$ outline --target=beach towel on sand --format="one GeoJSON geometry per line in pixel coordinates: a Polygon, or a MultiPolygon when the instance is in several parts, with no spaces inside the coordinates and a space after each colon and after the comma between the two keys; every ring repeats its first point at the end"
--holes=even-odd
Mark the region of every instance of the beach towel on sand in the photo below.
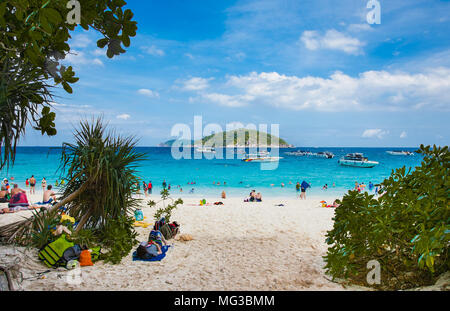
{"type": "Polygon", "coordinates": [[[171,247],[168,245],[164,245],[166,246],[162,246],[161,250],[162,252],[163,253],[154,257],[152,257],[148,259],[142,259],[138,257],[137,258],[137,253],[136,251],[134,252],[132,258],[133,256],[133,261],[161,261],[166,255],[166,253],[169,247],[171,247]]]}

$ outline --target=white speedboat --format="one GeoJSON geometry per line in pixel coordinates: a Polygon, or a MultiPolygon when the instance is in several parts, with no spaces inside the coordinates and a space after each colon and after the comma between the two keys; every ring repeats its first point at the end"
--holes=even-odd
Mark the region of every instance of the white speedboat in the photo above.
{"type": "Polygon", "coordinates": [[[373,161],[369,161],[367,157],[364,157],[362,153],[350,153],[343,157],[338,161],[339,164],[345,166],[357,167],[366,168],[370,168],[375,166],[379,164],[379,162],[373,161]]]}
{"type": "Polygon", "coordinates": [[[328,151],[324,152],[320,152],[311,154],[313,156],[317,157],[321,157],[325,158],[330,159],[334,158],[334,154],[330,152],[326,152],[328,151]]]}
{"type": "Polygon", "coordinates": [[[215,153],[215,148],[211,147],[200,147],[196,149],[196,152],[203,153],[215,153]]]}
{"type": "Polygon", "coordinates": [[[259,152],[261,153],[251,154],[246,154],[242,160],[242,161],[247,162],[274,162],[278,161],[283,158],[281,157],[277,157],[269,156],[269,153],[265,152],[259,152]]]}
{"type": "Polygon", "coordinates": [[[401,150],[403,151],[386,151],[388,154],[393,155],[407,156],[414,155],[414,153],[409,151],[405,151],[401,150]]]}
{"type": "Polygon", "coordinates": [[[296,150],[298,151],[285,152],[286,155],[295,156],[304,156],[309,155],[312,153],[308,151],[296,150]]]}

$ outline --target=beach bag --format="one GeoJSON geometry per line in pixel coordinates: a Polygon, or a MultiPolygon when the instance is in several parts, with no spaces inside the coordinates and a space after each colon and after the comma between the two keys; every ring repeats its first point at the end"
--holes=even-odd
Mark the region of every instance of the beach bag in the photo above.
{"type": "Polygon", "coordinates": [[[158,231],[160,231],[161,227],[165,224],[165,219],[164,217],[162,218],[158,221],[156,221],[154,225],[153,230],[158,231]]]}
{"type": "Polygon", "coordinates": [[[141,209],[136,209],[134,213],[136,221],[140,221],[144,220],[144,218],[143,213],[141,209]]]}
{"type": "Polygon", "coordinates": [[[179,226],[176,222],[172,222],[174,223],[166,224],[162,227],[161,228],[161,233],[163,234],[164,238],[168,240],[174,238],[178,232],[179,230],[179,226]]]}
{"type": "Polygon", "coordinates": [[[92,266],[93,264],[90,251],[88,250],[83,250],[81,253],[79,258],[80,266],[92,266]]]}
{"type": "Polygon", "coordinates": [[[41,249],[38,254],[38,258],[43,261],[48,267],[52,267],[65,266],[66,262],[62,258],[66,250],[74,246],[74,243],[67,241],[65,236],[63,233],[58,239],[53,242],[49,243],[41,249]]]}
{"type": "Polygon", "coordinates": [[[69,261],[74,260],[78,260],[80,256],[81,252],[81,249],[79,245],[74,245],[66,250],[63,255],[61,259],[62,260],[62,264],[66,265],[69,261]]]}
{"type": "Polygon", "coordinates": [[[160,230],[165,239],[170,240],[168,239],[172,239],[173,235],[172,231],[169,225],[170,224],[166,224],[162,226],[160,230]]]}

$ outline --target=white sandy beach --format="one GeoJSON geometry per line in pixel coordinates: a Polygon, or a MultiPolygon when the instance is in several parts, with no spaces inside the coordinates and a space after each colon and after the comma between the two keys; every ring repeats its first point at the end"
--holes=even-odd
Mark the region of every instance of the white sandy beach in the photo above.
{"type": "MultiPolygon", "coordinates": [[[[244,203],[242,198],[215,199],[225,203],[219,206],[196,206],[201,198],[184,196],[185,203],[173,213],[172,218],[181,224],[181,233],[191,234],[195,240],[187,242],[171,240],[172,247],[161,262],[151,262],[133,261],[131,253],[117,265],[105,264],[101,261],[90,267],[81,267],[81,284],[70,284],[66,282],[70,272],[63,268],[53,270],[42,279],[23,280],[22,287],[27,290],[204,290],[346,290],[343,286],[331,281],[322,268],[324,264],[322,257],[326,252],[325,234],[332,226],[333,208],[322,208],[319,203],[323,198],[309,198],[303,202],[294,198],[290,199],[268,198],[259,203],[244,203]],[[283,208],[274,205],[284,203],[283,208]]],[[[37,258],[37,251],[9,246],[0,246],[0,264],[8,263],[20,258],[21,271],[24,278],[36,276],[36,272],[42,272],[48,270],[37,258]]],[[[0,215],[0,226],[31,214],[28,210],[14,214],[0,215]]],[[[152,227],[144,228],[136,227],[140,241],[146,240],[152,227]]],[[[147,207],[144,200],[142,205],[144,214],[150,222],[156,208],[147,207]]],[[[335,198],[324,198],[332,203],[335,198]]],[[[354,286],[346,289],[360,289],[354,286]]]]}

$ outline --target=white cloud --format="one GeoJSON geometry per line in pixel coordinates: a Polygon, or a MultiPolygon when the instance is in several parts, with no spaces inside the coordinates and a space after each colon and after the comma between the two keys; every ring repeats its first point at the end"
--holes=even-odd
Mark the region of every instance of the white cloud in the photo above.
{"type": "Polygon", "coordinates": [[[296,110],[312,109],[322,111],[368,110],[401,111],[415,109],[450,109],[450,68],[438,68],[426,71],[422,73],[412,74],[401,72],[373,71],[363,72],[356,77],[352,77],[341,72],[336,72],[326,78],[310,76],[300,77],[283,75],[276,72],[251,73],[243,76],[228,76],[225,84],[219,85],[220,91],[215,90],[207,91],[208,84],[206,79],[194,78],[185,84],[185,89],[197,91],[206,101],[228,106],[242,106],[255,103],[296,110]]]}
{"type": "Polygon", "coordinates": [[[76,50],[71,50],[70,54],[67,54],[64,60],[64,61],[69,63],[73,65],[93,65],[104,66],[104,63],[98,58],[93,58],[87,55],[85,52],[76,50]]]}
{"type": "Polygon", "coordinates": [[[363,132],[362,137],[367,138],[373,138],[375,137],[379,139],[382,139],[385,135],[389,133],[388,131],[385,131],[381,129],[367,129],[363,132]]]}
{"type": "Polygon", "coordinates": [[[219,105],[231,107],[239,107],[244,106],[248,103],[247,102],[242,96],[232,96],[224,94],[214,93],[206,93],[208,94],[203,94],[202,97],[208,101],[219,104],[219,105]]]}
{"type": "Polygon", "coordinates": [[[121,115],[117,115],[116,118],[119,119],[126,120],[130,118],[131,116],[128,114],[119,114],[121,115]]]}
{"type": "Polygon", "coordinates": [[[407,135],[406,131],[404,131],[400,134],[400,138],[402,138],[402,139],[407,137],[407,135]]]}
{"type": "Polygon", "coordinates": [[[158,92],[147,89],[140,89],[139,88],[138,93],[145,96],[154,98],[155,97],[159,97],[159,93],[158,92]]]}
{"type": "Polygon", "coordinates": [[[304,31],[299,40],[304,44],[307,49],[312,50],[324,49],[333,50],[337,50],[342,51],[348,54],[362,54],[362,48],[365,44],[357,39],[352,37],[333,29],[326,31],[325,35],[321,35],[318,31],[304,31]]]}
{"type": "Polygon", "coordinates": [[[203,90],[209,87],[209,81],[213,79],[213,78],[206,79],[204,78],[198,77],[194,77],[190,79],[183,82],[183,89],[185,90],[192,91],[196,91],[203,90]]]}
{"type": "Polygon", "coordinates": [[[164,56],[165,54],[165,52],[163,50],[158,48],[154,45],[153,45],[149,47],[144,47],[143,50],[148,54],[155,56],[164,56]]]}
{"type": "Polygon", "coordinates": [[[370,31],[375,30],[367,23],[364,23],[360,24],[350,24],[347,28],[348,31],[353,32],[370,31]]]}
{"type": "Polygon", "coordinates": [[[89,46],[93,44],[93,40],[91,40],[88,36],[83,34],[79,34],[79,35],[74,36],[71,42],[70,41],[70,46],[76,48],[84,48],[89,46]]]}
{"type": "Polygon", "coordinates": [[[192,60],[193,58],[194,60],[194,56],[193,55],[189,53],[185,53],[184,56],[185,56],[192,60]]]}

